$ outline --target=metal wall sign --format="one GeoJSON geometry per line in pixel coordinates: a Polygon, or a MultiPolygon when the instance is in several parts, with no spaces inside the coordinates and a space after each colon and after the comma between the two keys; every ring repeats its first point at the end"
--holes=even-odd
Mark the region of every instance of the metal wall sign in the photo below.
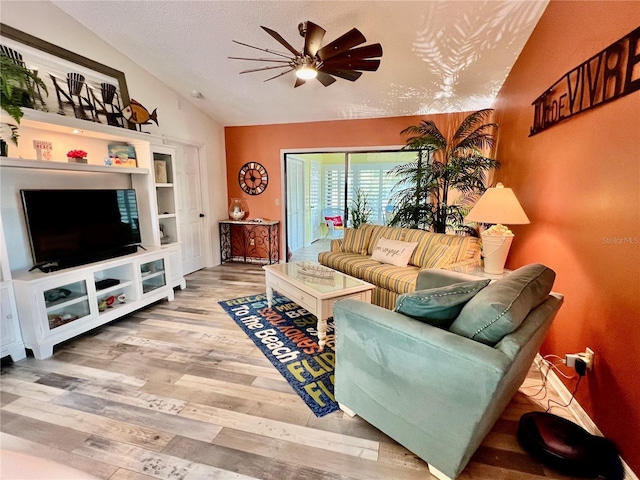
{"type": "Polygon", "coordinates": [[[530,136],[537,134],[573,116],[617,99],[640,89],[640,26],[633,31],[565,74],[533,102],[534,110],[533,124],[530,130],[530,136]]]}

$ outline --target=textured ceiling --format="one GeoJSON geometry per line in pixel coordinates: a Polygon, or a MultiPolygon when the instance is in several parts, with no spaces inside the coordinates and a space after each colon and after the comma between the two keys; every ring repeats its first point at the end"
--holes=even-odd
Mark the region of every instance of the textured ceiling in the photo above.
{"type": "Polygon", "coordinates": [[[471,110],[489,107],[547,4],[547,0],[473,1],[217,1],[117,1],[53,0],[54,4],[192,102],[205,113],[225,126],[383,117],[471,110]],[[314,80],[294,90],[294,72],[264,83],[273,74],[269,72],[238,74],[241,70],[265,65],[260,63],[228,59],[228,56],[261,57],[267,54],[236,44],[232,40],[278,51],[285,49],[259,27],[263,25],[275,30],[296,48],[301,48],[304,42],[297,29],[298,22],[309,20],[326,29],[324,45],[356,26],[368,40],[366,44],[381,43],[384,52],[378,72],[366,72],[354,83],[341,79],[327,88],[314,80]],[[190,98],[193,90],[201,92],[203,98],[190,98]]]}

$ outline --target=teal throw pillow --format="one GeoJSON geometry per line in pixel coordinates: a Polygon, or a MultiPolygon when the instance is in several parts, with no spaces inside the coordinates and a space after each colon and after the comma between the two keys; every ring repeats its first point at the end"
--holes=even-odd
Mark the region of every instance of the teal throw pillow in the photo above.
{"type": "Polygon", "coordinates": [[[457,283],[437,288],[422,290],[400,295],[396,302],[395,311],[437,327],[446,329],[460,312],[466,303],[490,283],[490,279],[484,279],[457,283]]]}
{"type": "Polygon", "coordinates": [[[555,272],[541,264],[530,264],[511,273],[489,285],[469,301],[464,307],[449,329],[452,332],[475,340],[488,345],[493,346],[505,336],[514,331],[519,327],[530,311],[545,301],[549,295],[555,279],[555,272]]]}

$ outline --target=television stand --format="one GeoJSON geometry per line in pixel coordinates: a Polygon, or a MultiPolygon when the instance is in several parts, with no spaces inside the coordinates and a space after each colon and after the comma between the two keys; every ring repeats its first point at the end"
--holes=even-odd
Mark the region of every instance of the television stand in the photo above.
{"type": "Polygon", "coordinates": [[[13,281],[20,324],[25,347],[32,350],[36,359],[43,359],[51,356],[56,345],[162,299],[173,300],[174,292],[171,283],[171,249],[150,246],[146,251],[134,253],[98,262],[52,272],[32,271],[14,272],[13,281]],[[106,288],[98,290],[95,283],[107,280],[119,282],[106,288]],[[54,295],[55,291],[63,289],[69,291],[66,296],[54,295]]]}

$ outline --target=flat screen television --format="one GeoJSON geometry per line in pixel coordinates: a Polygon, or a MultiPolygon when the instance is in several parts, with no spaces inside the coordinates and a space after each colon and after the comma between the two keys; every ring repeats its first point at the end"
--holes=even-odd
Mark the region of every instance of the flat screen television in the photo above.
{"type": "Polygon", "coordinates": [[[52,190],[41,189],[37,190],[20,190],[21,194],[29,238],[35,267],[48,271],[99,261],[135,252],[141,240],[136,194],[134,189],[52,190]]]}

